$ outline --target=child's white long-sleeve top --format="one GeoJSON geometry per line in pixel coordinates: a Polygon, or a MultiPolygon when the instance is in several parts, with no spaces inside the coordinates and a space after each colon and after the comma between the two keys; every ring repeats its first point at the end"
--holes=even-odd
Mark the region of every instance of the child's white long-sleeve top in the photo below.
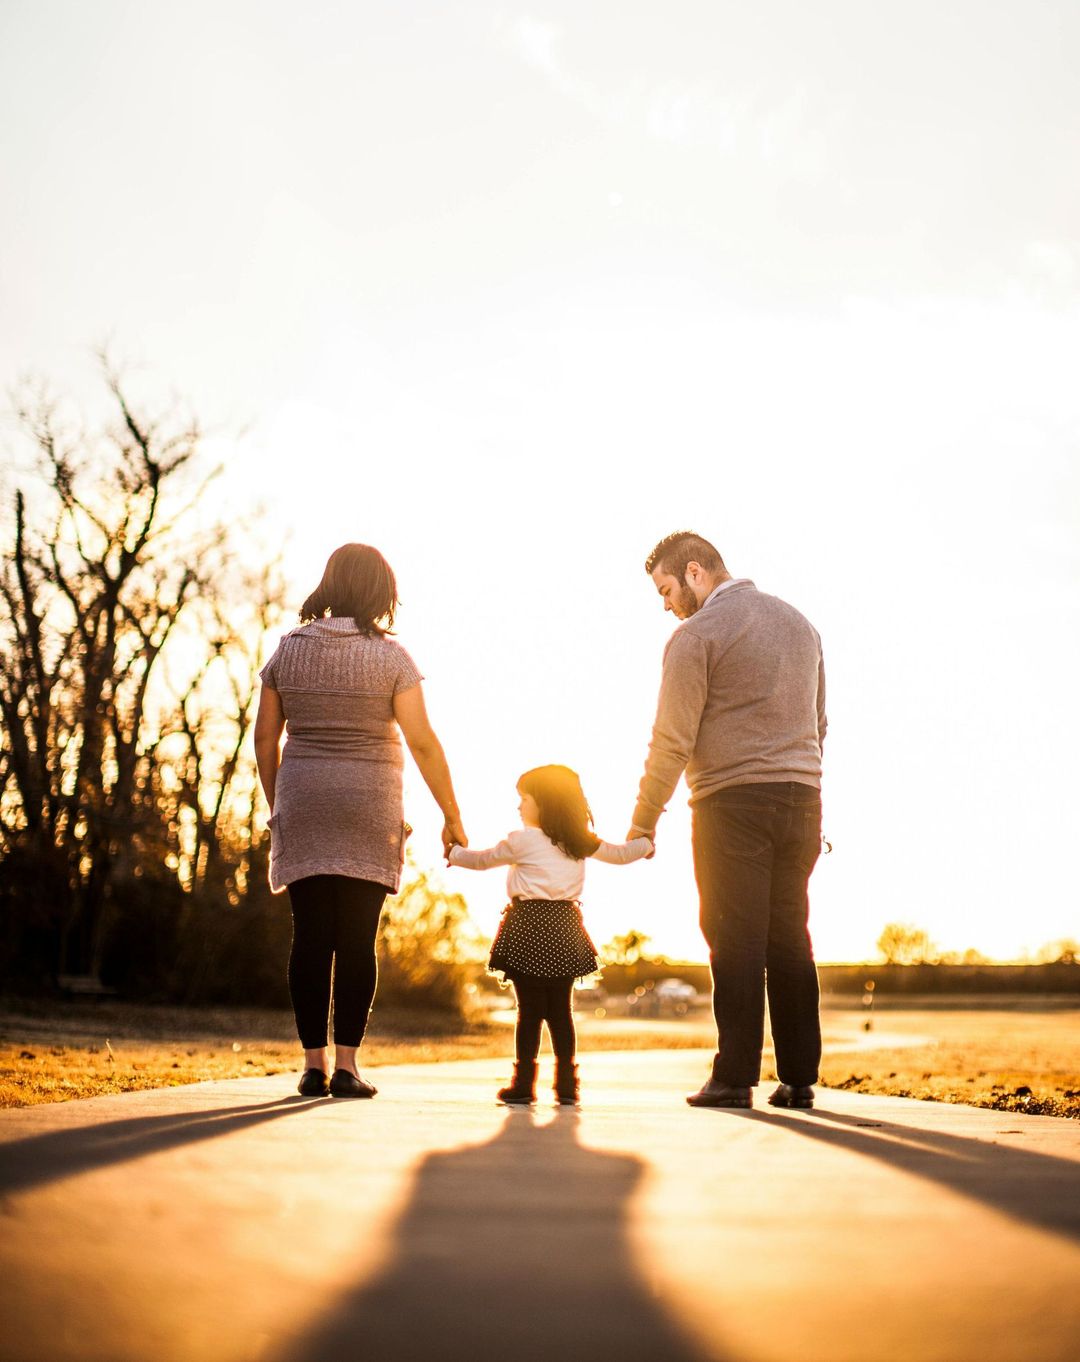
{"type": "MultiPolygon", "coordinates": [[[[511,867],[507,877],[507,891],[510,898],[572,900],[580,897],[584,885],[586,861],[573,859],[555,845],[540,828],[526,827],[512,832],[493,848],[474,850],[455,845],[450,851],[449,864],[480,871],[503,864],[511,867]]],[[[619,845],[602,841],[591,859],[611,864],[626,864],[646,856],[653,850],[650,838],[640,837],[619,845]]]]}

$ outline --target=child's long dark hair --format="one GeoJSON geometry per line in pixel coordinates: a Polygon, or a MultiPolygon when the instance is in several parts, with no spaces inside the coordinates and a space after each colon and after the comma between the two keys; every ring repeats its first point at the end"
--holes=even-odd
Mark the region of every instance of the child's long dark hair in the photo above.
{"type": "Polygon", "coordinates": [[[549,765],[532,769],[521,776],[517,785],[518,793],[531,795],[538,807],[540,828],[553,843],[573,859],[582,860],[596,852],[601,842],[592,830],[593,816],[585,797],[578,775],[568,767],[561,765],[549,765]]]}

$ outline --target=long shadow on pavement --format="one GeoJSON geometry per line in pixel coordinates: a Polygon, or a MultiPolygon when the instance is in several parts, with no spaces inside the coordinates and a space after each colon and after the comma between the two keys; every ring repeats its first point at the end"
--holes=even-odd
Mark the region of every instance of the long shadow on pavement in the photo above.
{"type": "Polygon", "coordinates": [[[318,1105],[325,1100],[290,1097],[266,1103],[151,1117],[133,1117],[42,1134],[0,1144],[0,1196],[15,1193],[59,1179],[195,1142],[215,1138],[318,1105]]]}
{"type": "Polygon", "coordinates": [[[718,1356],[688,1337],[656,1299],[633,1259],[628,1234],[628,1207],[647,1166],[634,1156],[586,1149],[577,1142],[578,1114],[558,1110],[549,1125],[538,1126],[526,1110],[511,1111],[496,1137],[484,1144],[430,1154],[419,1164],[408,1203],[395,1228],[389,1260],[375,1278],[340,1301],[331,1315],[289,1345],[279,1362],[337,1362],[346,1357],[391,1358],[396,1362],[470,1362],[499,1355],[520,1362],[551,1362],[552,1358],[609,1357],[622,1362],[697,1362],[718,1356]]]}
{"type": "Polygon", "coordinates": [[[817,1107],[799,1116],[778,1112],[739,1112],[740,1116],[780,1125],[802,1136],[884,1161],[906,1172],[938,1182],[950,1190],[979,1201],[1016,1220],[1076,1241],[1080,1239],[1080,1201],[1075,1194],[1080,1162],[998,1144],[985,1139],[839,1114],[817,1107]]]}

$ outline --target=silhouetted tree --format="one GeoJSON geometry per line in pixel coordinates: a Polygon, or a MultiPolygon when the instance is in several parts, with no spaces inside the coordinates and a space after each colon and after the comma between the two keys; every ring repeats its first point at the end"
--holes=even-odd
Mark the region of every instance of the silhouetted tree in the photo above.
{"type": "Polygon", "coordinates": [[[602,954],[603,958],[612,964],[620,966],[632,966],[642,957],[645,946],[650,939],[649,935],[631,928],[625,933],[614,937],[603,947],[602,954]]]}
{"type": "Polygon", "coordinates": [[[207,473],[201,473],[199,423],[175,409],[157,416],[130,400],[126,384],[103,358],[109,413],[101,428],[87,432],[40,388],[26,389],[15,402],[17,419],[37,458],[29,496],[17,490],[0,585],[0,709],[5,733],[0,765],[0,868],[5,919],[3,973],[98,975],[105,957],[110,920],[127,915],[132,901],[182,902],[205,889],[235,907],[247,890],[254,850],[253,765],[246,751],[262,636],[280,611],[281,585],[276,566],[246,570],[237,551],[238,528],[209,513],[207,473]]]}
{"type": "Polygon", "coordinates": [[[888,923],[875,944],[887,964],[911,965],[933,963],[937,960],[937,951],[929,936],[924,930],[906,923],[888,923]]]}
{"type": "Polygon", "coordinates": [[[1074,965],[1080,962],[1080,943],[1074,938],[1063,938],[1046,944],[1036,953],[1036,960],[1040,963],[1053,963],[1074,965]]]}

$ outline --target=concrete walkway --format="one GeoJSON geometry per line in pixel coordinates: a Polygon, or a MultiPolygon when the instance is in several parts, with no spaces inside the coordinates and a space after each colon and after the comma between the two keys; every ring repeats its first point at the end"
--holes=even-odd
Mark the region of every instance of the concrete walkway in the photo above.
{"type": "Polygon", "coordinates": [[[0,1358],[54,1362],[283,1362],[552,1360],[798,1362],[1062,1362],[1080,1355],[1080,1122],[824,1091],[814,1113],[776,1113],[763,1103],[752,1113],[693,1111],[681,1099],[705,1074],[707,1055],[686,1051],[584,1056],[582,1110],[507,1110],[492,1101],[506,1066],[489,1061],[372,1070],[381,1093],[373,1103],[299,1099],[291,1076],[223,1082],[0,1112],[0,1358]]]}

